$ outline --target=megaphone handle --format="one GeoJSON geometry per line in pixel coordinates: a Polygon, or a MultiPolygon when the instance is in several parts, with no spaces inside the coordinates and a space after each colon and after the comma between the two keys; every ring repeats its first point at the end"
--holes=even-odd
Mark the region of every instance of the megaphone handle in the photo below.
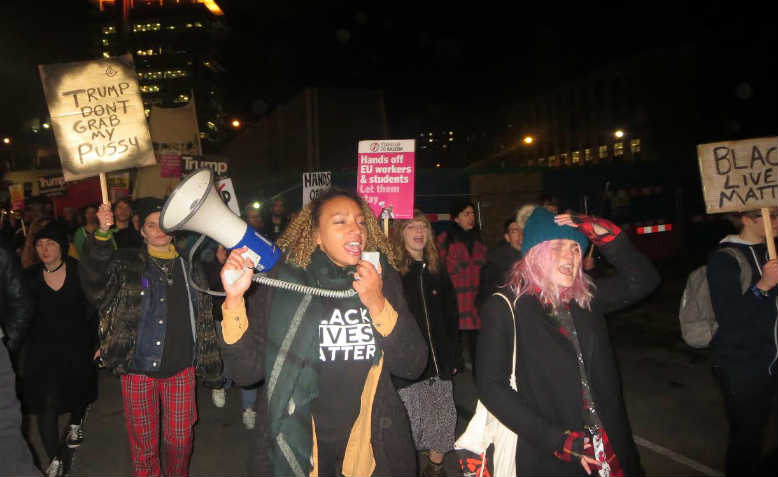
{"type": "MultiPolygon", "coordinates": [[[[228,285],[234,284],[237,280],[241,278],[244,273],[249,270],[248,266],[241,271],[230,269],[225,271],[225,279],[228,285]]],[[[261,257],[255,252],[249,249],[241,255],[244,259],[249,259],[256,265],[260,263],[261,257]]]]}

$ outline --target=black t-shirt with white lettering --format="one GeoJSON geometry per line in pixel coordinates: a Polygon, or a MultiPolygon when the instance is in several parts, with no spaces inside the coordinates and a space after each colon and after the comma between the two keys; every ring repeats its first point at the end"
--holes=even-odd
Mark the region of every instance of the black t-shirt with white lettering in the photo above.
{"type": "Polygon", "coordinates": [[[367,374],[376,357],[376,344],[372,322],[367,309],[358,300],[349,300],[321,298],[323,313],[319,320],[319,351],[318,384],[319,396],[312,404],[312,411],[315,419],[317,439],[321,441],[328,441],[332,445],[326,446],[342,457],[350,431],[359,413],[361,396],[367,374]]]}

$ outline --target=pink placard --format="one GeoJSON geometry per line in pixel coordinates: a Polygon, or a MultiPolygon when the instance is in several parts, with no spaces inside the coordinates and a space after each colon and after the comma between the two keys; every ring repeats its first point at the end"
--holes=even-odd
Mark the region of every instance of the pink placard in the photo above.
{"type": "Polygon", "coordinates": [[[414,200],[415,156],[415,140],[372,140],[360,141],[358,147],[358,161],[357,190],[359,195],[366,200],[375,214],[381,219],[383,210],[390,218],[403,219],[409,219],[413,217],[414,200]]]}
{"type": "Polygon", "coordinates": [[[176,154],[159,154],[160,172],[160,176],[164,178],[180,178],[182,171],[181,156],[176,154]]]}

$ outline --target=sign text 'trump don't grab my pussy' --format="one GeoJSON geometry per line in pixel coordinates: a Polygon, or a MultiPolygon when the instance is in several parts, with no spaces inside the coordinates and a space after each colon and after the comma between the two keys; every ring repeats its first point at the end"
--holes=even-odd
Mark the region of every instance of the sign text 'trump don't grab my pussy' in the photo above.
{"type": "Polygon", "coordinates": [[[40,65],[39,70],[51,118],[65,180],[73,180],[116,170],[152,165],[156,163],[131,54],[116,57],[82,62],[40,65]]]}

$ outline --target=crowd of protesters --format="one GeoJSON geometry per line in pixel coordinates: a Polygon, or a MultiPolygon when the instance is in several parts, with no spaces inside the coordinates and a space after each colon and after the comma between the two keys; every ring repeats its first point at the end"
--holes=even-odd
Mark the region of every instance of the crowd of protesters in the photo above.
{"type": "MultiPolygon", "coordinates": [[[[208,240],[190,262],[191,236],[169,234],[159,226],[163,200],[151,197],[64,210],[55,218],[50,202],[34,201],[21,213],[3,213],[0,224],[1,334],[6,345],[0,352],[1,453],[14,456],[0,467],[0,474],[36,475],[20,432],[20,409],[37,416],[37,427],[48,461],[41,466],[45,475],[64,475],[68,471],[62,447],[77,448],[85,440],[84,415],[97,397],[97,367],[102,366],[119,378],[134,475],[188,475],[198,411],[195,396],[197,382],[209,388],[214,406],[225,407],[227,389],[240,386],[242,425],[254,432],[251,475],[445,475],[443,459],[454,447],[456,418],[452,377],[470,368],[485,406],[506,426],[520,435],[516,458],[518,475],[572,474],[633,475],[642,471],[626,412],[603,314],[639,301],[655,288],[659,279],[653,266],[612,222],[567,211],[561,214],[554,198],[543,196],[505,219],[501,243],[488,249],[480,230],[479,210],[468,200],[452,201],[450,226],[436,236],[426,213],[416,209],[411,219],[394,221],[388,238],[363,198],[333,188],[291,215],[280,197],[262,211],[250,206],[243,215],[248,224],[281,247],[283,258],[269,275],[288,282],[340,292],[339,298],[256,285],[248,272],[232,284],[223,278],[228,271],[253,268],[249,259],[208,240]],[[611,274],[593,279],[590,242],[608,262],[611,274]],[[377,266],[361,256],[364,251],[381,252],[377,266]],[[518,392],[508,386],[511,367],[517,369],[518,392]],[[64,437],[57,418],[70,414],[64,437]],[[202,293],[200,287],[225,293],[223,297],[202,293]],[[417,469],[417,452],[424,452],[423,468],[417,469]],[[518,328],[510,325],[513,314],[521,317],[518,328]],[[21,379],[17,394],[12,366],[21,379]]],[[[735,263],[715,254],[708,269],[716,314],[722,328],[712,347],[731,425],[727,472],[744,469],[758,459],[763,408],[775,399],[775,343],[764,338],[775,321],[776,260],[767,261],[757,215],[739,214],[740,235],[726,240],[751,254],[754,280],[746,298],[740,296],[735,263]],[[758,324],[750,333],[739,332],[731,308],[740,299],[758,324]]]]}

